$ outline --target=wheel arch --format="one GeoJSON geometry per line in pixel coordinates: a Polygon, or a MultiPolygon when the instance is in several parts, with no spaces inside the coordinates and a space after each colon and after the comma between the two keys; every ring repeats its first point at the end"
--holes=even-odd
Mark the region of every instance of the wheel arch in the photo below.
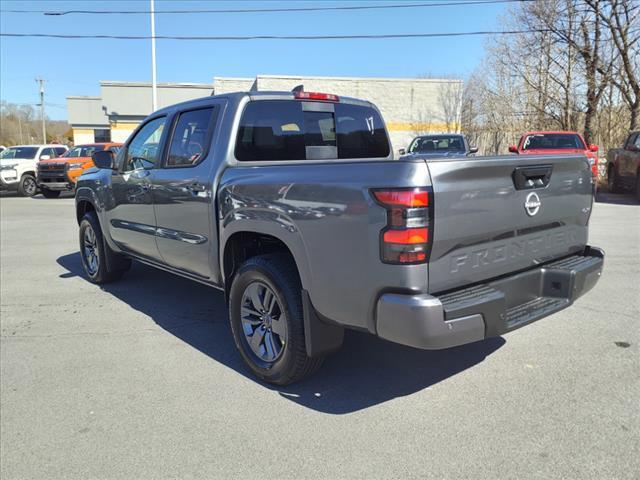
{"type": "Polygon", "coordinates": [[[228,232],[223,239],[220,258],[221,276],[227,292],[234,274],[242,263],[252,257],[265,254],[276,253],[287,255],[296,266],[303,288],[308,289],[310,281],[308,263],[301,242],[291,238],[287,239],[267,229],[247,229],[228,232]]]}

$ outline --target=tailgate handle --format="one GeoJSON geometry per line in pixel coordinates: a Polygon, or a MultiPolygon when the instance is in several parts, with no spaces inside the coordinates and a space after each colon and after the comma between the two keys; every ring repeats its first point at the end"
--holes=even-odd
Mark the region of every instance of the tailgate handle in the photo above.
{"type": "Polygon", "coordinates": [[[513,172],[512,176],[515,187],[517,190],[521,190],[539,188],[543,188],[547,186],[550,180],[553,167],[553,165],[539,165],[537,166],[516,167],[513,172]]]}

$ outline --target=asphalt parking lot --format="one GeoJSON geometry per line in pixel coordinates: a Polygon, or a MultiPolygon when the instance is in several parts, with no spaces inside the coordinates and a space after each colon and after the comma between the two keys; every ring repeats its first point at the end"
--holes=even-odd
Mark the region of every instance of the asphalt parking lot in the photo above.
{"type": "Polygon", "coordinates": [[[256,382],[247,372],[233,346],[223,296],[213,289],[136,264],[123,281],[100,289],[82,278],[72,197],[53,200],[4,196],[0,199],[1,330],[0,351],[0,475],[3,479],[58,478],[509,478],[637,479],[640,467],[640,206],[628,197],[604,194],[593,209],[590,242],[607,252],[604,274],[597,287],[571,308],[504,337],[442,352],[420,351],[388,343],[362,333],[348,333],[342,351],[328,359],[318,376],[281,390],[256,382]]]}

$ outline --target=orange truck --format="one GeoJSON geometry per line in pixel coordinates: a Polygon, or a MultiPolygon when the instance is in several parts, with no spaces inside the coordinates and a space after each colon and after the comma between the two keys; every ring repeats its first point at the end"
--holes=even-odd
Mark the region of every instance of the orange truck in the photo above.
{"type": "Polygon", "coordinates": [[[117,153],[122,144],[116,143],[95,143],[79,145],[73,147],[60,157],[40,161],[37,165],[37,184],[43,196],[47,198],[57,198],[61,192],[74,190],[76,185],[77,179],[83,172],[90,168],[94,167],[92,156],[96,151],[110,151],[117,153]]]}

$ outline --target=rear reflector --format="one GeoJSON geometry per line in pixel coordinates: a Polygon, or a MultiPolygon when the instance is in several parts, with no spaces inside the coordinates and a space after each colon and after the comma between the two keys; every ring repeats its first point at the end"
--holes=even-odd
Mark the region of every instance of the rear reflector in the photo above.
{"type": "Polygon", "coordinates": [[[427,190],[415,188],[417,189],[403,190],[377,190],[373,191],[375,198],[381,203],[388,206],[399,206],[411,208],[421,207],[425,207],[429,206],[429,195],[427,190]]]}
{"type": "Polygon", "coordinates": [[[338,102],[339,98],[337,95],[324,93],[315,92],[295,91],[294,94],[294,98],[304,100],[312,100],[321,101],[338,102]]]}

